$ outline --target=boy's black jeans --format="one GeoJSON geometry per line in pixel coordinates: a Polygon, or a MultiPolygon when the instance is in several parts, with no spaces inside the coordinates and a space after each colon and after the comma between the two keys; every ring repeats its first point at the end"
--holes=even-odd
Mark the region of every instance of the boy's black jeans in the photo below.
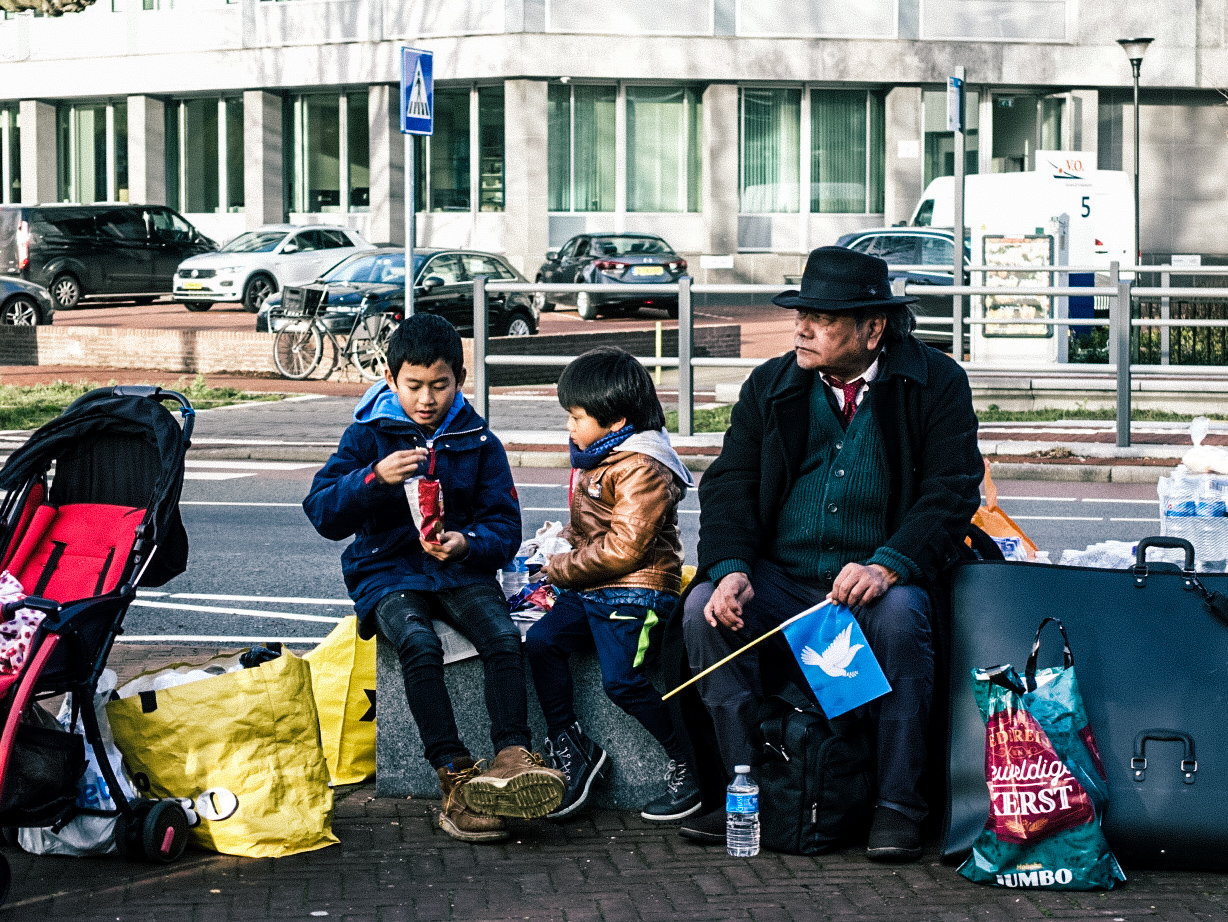
{"type": "Polygon", "coordinates": [[[477,650],[484,666],[485,701],[491,724],[490,734],[495,754],[509,746],[530,747],[525,680],[520,631],[510,617],[507,604],[497,585],[484,583],[433,592],[399,591],[383,597],[374,610],[381,635],[395,647],[401,664],[409,706],[419,730],[428,762],[437,769],[471,753],[460,740],[444,679],[442,646],[430,619],[443,620],[470,640],[477,650]]]}

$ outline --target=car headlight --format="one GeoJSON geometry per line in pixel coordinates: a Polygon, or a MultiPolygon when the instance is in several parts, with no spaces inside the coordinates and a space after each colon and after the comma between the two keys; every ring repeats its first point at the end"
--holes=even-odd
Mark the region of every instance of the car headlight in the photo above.
{"type": "Polygon", "coordinates": [[[240,269],[236,266],[225,266],[216,269],[216,273],[219,275],[232,275],[240,269]]]}

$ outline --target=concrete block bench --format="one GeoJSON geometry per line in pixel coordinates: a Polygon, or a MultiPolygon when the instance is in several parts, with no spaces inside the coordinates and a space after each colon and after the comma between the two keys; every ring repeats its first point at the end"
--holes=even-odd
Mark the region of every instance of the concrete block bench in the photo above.
{"type": "MultiPolygon", "coordinates": [[[[613,765],[605,783],[596,787],[590,803],[599,807],[638,810],[664,790],[664,773],[668,760],[658,743],[636,721],[612,703],[603,691],[596,653],[574,656],[571,661],[576,697],[576,710],[583,729],[608,752],[613,765]]],[[[439,798],[438,779],[424,758],[417,727],[408,707],[400,665],[394,649],[380,638],[377,653],[377,795],[439,798]]],[[[445,678],[461,738],[476,758],[492,758],[481,663],[473,646],[462,636],[445,624],[434,622],[445,652],[445,678]]],[[[529,720],[535,751],[541,751],[545,727],[526,662],[529,720]]],[[[661,689],[660,677],[650,672],[651,680],[661,689]]],[[[530,625],[521,624],[522,633],[530,625]]]]}

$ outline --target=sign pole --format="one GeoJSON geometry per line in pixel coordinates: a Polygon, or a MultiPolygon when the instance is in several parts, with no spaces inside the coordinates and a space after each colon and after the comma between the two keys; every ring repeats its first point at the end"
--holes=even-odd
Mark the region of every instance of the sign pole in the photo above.
{"type": "MultiPolygon", "coordinates": [[[[965,130],[965,67],[959,66],[954,69],[955,73],[948,81],[948,130],[953,132],[954,149],[953,202],[953,221],[954,235],[953,284],[961,287],[964,283],[964,226],[965,158],[966,143],[965,130]]],[[[963,296],[957,295],[952,298],[952,355],[958,363],[963,361],[963,296]]]]}
{"type": "Polygon", "coordinates": [[[405,132],[404,137],[405,156],[404,182],[405,220],[405,317],[411,317],[414,313],[414,285],[413,254],[415,239],[416,220],[415,207],[415,144],[413,135],[405,132]]]}
{"type": "Polygon", "coordinates": [[[413,259],[416,231],[415,182],[415,150],[414,135],[430,136],[433,132],[434,97],[433,92],[433,52],[401,47],[400,123],[404,139],[405,268],[405,317],[414,315],[415,273],[413,259]]]}

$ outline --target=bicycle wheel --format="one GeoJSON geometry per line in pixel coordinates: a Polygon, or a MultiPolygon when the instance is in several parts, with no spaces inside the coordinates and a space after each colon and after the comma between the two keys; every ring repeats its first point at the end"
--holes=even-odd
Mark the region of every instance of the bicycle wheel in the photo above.
{"type": "Polygon", "coordinates": [[[308,377],[320,364],[323,354],[323,339],[319,330],[314,324],[293,324],[282,328],[276,335],[273,350],[274,363],[278,371],[286,378],[293,380],[300,380],[308,377]]]}
{"type": "Polygon", "coordinates": [[[387,315],[382,315],[373,335],[360,333],[365,324],[359,324],[351,338],[350,347],[350,354],[353,365],[365,380],[376,381],[383,378],[387,363],[386,354],[388,342],[397,324],[387,315]]]}

